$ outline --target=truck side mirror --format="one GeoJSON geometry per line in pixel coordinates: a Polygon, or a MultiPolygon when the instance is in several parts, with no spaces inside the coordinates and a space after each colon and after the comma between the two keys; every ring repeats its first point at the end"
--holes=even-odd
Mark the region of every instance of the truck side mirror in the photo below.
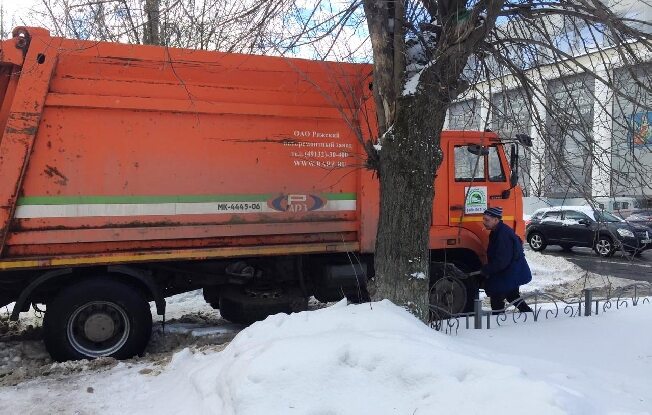
{"type": "Polygon", "coordinates": [[[485,156],[489,154],[489,149],[485,147],[475,144],[471,145],[469,145],[467,149],[471,153],[478,156],[485,156]]]}
{"type": "Polygon", "coordinates": [[[533,143],[533,138],[525,134],[516,134],[516,138],[519,143],[526,147],[532,147],[533,143]]]}
{"type": "Polygon", "coordinates": [[[583,225],[588,226],[590,225],[590,221],[587,219],[583,218],[578,220],[578,223],[583,225]]]}
{"type": "Polygon", "coordinates": [[[512,173],[510,177],[510,185],[513,189],[518,183],[518,175],[516,171],[512,171],[512,173]]]}
{"type": "Polygon", "coordinates": [[[510,188],[514,188],[518,183],[519,158],[517,146],[513,145],[511,146],[510,163],[511,174],[510,177],[510,188]]]}

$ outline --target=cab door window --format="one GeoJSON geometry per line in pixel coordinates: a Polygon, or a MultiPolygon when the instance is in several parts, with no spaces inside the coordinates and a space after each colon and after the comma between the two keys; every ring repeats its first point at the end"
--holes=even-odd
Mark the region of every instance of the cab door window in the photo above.
{"type": "Polygon", "coordinates": [[[456,146],[454,149],[455,177],[455,181],[460,182],[476,182],[485,181],[485,156],[479,156],[468,151],[469,146],[456,146]]]}
{"type": "Polygon", "coordinates": [[[506,182],[506,177],[502,166],[497,147],[493,146],[489,148],[488,160],[488,164],[489,182],[506,182]]]}

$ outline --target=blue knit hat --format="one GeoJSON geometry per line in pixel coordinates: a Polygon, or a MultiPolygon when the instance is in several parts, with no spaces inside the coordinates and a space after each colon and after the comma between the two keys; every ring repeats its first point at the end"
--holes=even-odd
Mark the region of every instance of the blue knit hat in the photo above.
{"type": "Polygon", "coordinates": [[[483,214],[486,215],[494,217],[502,220],[502,217],[503,211],[502,207],[491,207],[487,209],[486,209],[483,214]]]}

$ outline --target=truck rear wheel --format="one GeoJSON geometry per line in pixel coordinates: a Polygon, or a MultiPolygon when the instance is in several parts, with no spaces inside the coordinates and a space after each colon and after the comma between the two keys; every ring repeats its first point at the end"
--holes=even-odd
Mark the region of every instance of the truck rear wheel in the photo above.
{"type": "Polygon", "coordinates": [[[143,352],[151,336],[152,322],[149,304],[137,289],[126,284],[106,278],[96,278],[75,284],[63,289],[47,306],[43,324],[44,340],[46,348],[54,360],[61,361],[98,358],[108,356],[120,359],[128,358],[143,352]]]}

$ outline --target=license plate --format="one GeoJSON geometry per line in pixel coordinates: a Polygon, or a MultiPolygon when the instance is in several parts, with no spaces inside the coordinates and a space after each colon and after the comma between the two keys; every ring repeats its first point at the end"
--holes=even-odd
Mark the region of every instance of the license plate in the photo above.
{"type": "Polygon", "coordinates": [[[652,239],[645,239],[641,240],[641,243],[646,244],[652,243],[652,239]]]}

